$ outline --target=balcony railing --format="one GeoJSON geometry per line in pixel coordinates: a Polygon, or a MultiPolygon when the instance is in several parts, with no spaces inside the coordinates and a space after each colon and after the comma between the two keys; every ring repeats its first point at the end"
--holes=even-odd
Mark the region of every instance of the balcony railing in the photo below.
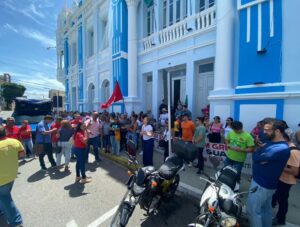
{"type": "Polygon", "coordinates": [[[169,43],[173,41],[179,40],[190,34],[194,32],[199,32],[205,30],[214,26],[216,17],[216,10],[215,6],[206,10],[194,15],[187,18],[173,25],[151,35],[143,39],[142,40],[143,50],[145,51],[150,49],[158,45],[169,43]]]}

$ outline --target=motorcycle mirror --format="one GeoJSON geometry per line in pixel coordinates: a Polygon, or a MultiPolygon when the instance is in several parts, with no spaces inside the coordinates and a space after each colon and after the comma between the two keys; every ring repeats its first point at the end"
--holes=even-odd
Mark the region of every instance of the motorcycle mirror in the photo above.
{"type": "Polygon", "coordinates": [[[209,160],[212,164],[214,168],[214,169],[218,169],[217,168],[220,164],[220,160],[218,159],[219,158],[213,155],[210,155],[209,158],[209,160]]]}
{"type": "Polygon", "coordinates": [[[251,189],[250,188],[250,193],[255,193],[257,191],[258,187],[257,185],[256,187],[255,187],[251,189]]]}

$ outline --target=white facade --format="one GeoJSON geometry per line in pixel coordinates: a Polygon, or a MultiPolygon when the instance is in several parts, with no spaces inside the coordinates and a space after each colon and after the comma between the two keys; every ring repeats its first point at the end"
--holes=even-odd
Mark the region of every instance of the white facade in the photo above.
{"type": "MultiPolygon", "coordinates": [[[[145,111],[150,108],[156,117],[158,113],[158,107],[162,99],[167,100],[167,76],[169,71],[171,76],[171,93],[172,107],[179,99],[183,103],[188,102],[188,107],[192,112],[194,117],[203,115],[200,110],[210,104],[210,116],[219,115],[223,120],[229,116],[244,121],[247,130],[252,129],[257,121],[264,117],[273,116],[285,119],[294,130],[300,120],[293,116],[300,113],[300,70],[298,60],[300,56],[300,31],[295,28],[300,20],[300,16],[295,9],[299,8],[299,0],[285,1],[261,0],[244,1],[240,0],[156,0],[152,1],[134,0],[86,0],[73,5],[73,9],[63,9],[58,18],[57,40],[58,68],[58,79],[66,83],[68,109],[84,111],[99,110],[100,104],[106,102],[112,93],[114,82],[122,80],[121,89],[124,93],[126,111],[145,111]],[[68,73],[65,69],[66,51],[68,55],[68,73]],[[78,43],[82,41],[82,55],[78,43]],[[67,49],[63,44],[67,38],[67,49]],[[82,66],[78,65],[82,56],[82,66]],[[278,53],[282,49],[282,56],[278,53]]],[[[113,107],[113,111],[121,110],[113,107]]]]}

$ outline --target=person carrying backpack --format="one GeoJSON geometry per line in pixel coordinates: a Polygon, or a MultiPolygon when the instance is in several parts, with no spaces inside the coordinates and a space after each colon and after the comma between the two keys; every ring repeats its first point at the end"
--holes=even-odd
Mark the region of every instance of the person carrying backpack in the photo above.
{"type": "Polygon", "coordinates": [[[280,177],[275,194],[273,195],[272,202],[272,207],[274,207],[278,204],[279,206],[276,218],[273,219],[272,224],[273,225],[285,225],[286,213],[287,215],[288,209],[288,204],[289,192],[291,188],[291,186],[296,184],[297,180],[295,178],[299,176],[300,156],[300,152],[296,146],[292,143],[291,142],[289,137],[287,133],[284,133],[283,136],[289,146],[291,151],[289,160],[288,161],[280,177]]]}

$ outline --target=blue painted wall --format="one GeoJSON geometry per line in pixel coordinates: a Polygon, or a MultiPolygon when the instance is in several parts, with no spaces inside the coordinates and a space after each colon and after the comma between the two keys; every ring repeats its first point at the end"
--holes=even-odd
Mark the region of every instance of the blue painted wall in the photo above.
{"type": "MultiPolygon", "coordinates": [[[[69,81],[67,78],[65,81],[65,89],[66,99],[66,103],[69,103],[69,81]]],[[[69,104],[66,104],[65,107],[68,112],[69,110],[69,104]]]]}
{"type": "Polygon", "coordinates": [[[83,46],[82,41],[83,43],[82,34],[82,25],[81,22],[78,28],[78,65],[79,69],[82,69],[83,67],[83,46]]]}
{"type": "Polygon", "coordinates": [[[258,105],[274,104],[277,106],[276,111],[276,118],[279,119],[283,119],[284,101],[283,99],[273,99],[271,100],[241,100],[235,101],[234,112],[234,118],[235,120],[239,120],[240,116],[240,105],[250,104],[253,105],[253,104],[258,105]]]}
{"type": "Polygon", "coordinates": [[[83,33],[82,24],[80,24],[78,28],[78,70],[79,74],[78,89],[79,93],[78,98],[79,101],[83,101],[84,95],[83,93],[84,89],[83,90],[84,81],[83,76],[84,78],[83,69],[82,71],[83,65],[83,43],[82,45],[83,39],[82,40],[83,33]]]}
{"type": "Polygon", "coordinates": [[[64,42],[64,67],[65,75],[68,75],[69,59],[69,53],[68,42],[68,38],[66,38],[64,42]]]}
{"type": "Polygon", "coordinates": [[[113,12],[113,16],[112,49],[112,60],[113,88],[116,81],[118,81],[122,92],[123,96],[128,96],[128,61],[125,57],[121,57],[121,53],[128,53],[128,15],[127,6],[125,0],[116,0],[112,2],[113,12]]]}
{"type": "Polygon", "coordinates": [[[80,72],[79,75],[79,84],[78,89],[79,93],[78,98],[79,101],[83,101],[83,72],[80,72]]]}
{"type": "MultiPolygon", "coordinates": [[[[274,36],[270,38],[270,22],[269,15],[270,11],[269,1],[262,3],[262,48],[266,48],[267,52],[263,54],[257,54],[258,14],[258,5],[251,7],[251,17],[250,42],[246,43],[247,27],[247,10],[245,9],[240,11],[240,29],[239,52],[238,86],[247,85],[251,85],[258,82],[269,83],[281,82],[281,73],[282,59],[281,55],[282,41],[282,9],[281,0],[274,0],[274,36]]],[[[244,89],[240,89],[236,90],[236,93],[267,92],[283,91],[285,87],[272,87],[265,90],[264,88],[244,89]]],[[[251,2],[244,0],[242,3],[251,2]]]]}

